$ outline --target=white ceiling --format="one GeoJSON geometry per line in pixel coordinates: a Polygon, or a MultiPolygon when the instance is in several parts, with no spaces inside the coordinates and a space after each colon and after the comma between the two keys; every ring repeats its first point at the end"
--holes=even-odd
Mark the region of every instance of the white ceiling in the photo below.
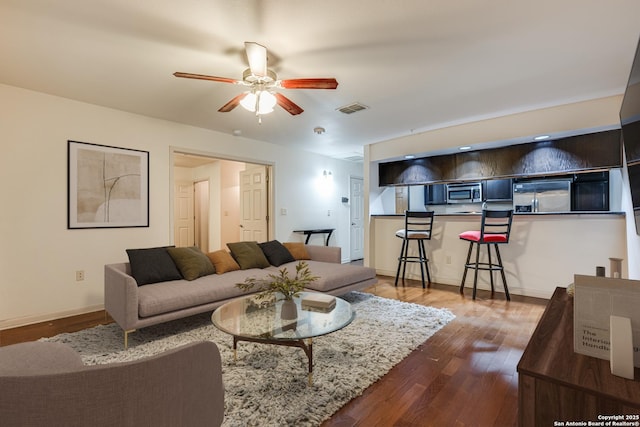
{"type": "Polygon", "coordinates": [[[244,137],[297,147],[340,158],[361,154],[364,145],[448,125],[623,93],[640,32],[640,0],[332,0],[316,1],[290,0],[164,0],[142,1],[120,0],[0,0],[0,82],[103,106],[232,134],[236,129],[244,137]],[[239,85],[175,78],[171,73],[179,71],[240,79],[246,64],[243,41],[255,41],[268,47],[271,66],[280,78],[335,77],[339,83],[337,90],[283,90],[284,94],[306,111],[295,117],[280,109],[264,117],[261,126],[253,115],[239,107],[227,114],[216,110],[242,90],[239,85]],[[360,102],[371,108],[351,115],[344,115],[335,109],[354,102],[360,102]],[[319,125],[327,130],[320,136],[312,131],[319,125]]]}

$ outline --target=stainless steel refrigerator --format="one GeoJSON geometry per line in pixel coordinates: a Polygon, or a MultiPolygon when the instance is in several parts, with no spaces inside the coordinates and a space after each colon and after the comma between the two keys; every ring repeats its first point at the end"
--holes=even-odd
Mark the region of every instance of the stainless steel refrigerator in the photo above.
{"type": "Polygon", "coordinates": [[[514,183],[513,194],[513,204],[515,212],[567,212],[571,210],[571,179],[558,179],[556,180],[540,180],[514,183]]]}

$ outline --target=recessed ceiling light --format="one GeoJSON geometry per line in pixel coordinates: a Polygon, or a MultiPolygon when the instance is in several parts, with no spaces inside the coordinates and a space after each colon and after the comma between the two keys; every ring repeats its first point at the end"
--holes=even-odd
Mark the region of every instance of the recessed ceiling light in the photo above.
{"type": "Polygon", "coordinates": [[[469,146],[463,146],[459,147],[459,150],[469,150],[473,147],[469,146]]]}
{"type": "Polygon", "coordinates": [[[415,155],[405,155],[404,158],[407,159],[414,159],[415,157],[415,155]]]}
{"type": "Polygon", "coordinates": [[[550,138],[550,136],[548,135],[541,135],[534,137],[534,140],[537,141],[544,140],[550,138]]]}
{"type": "Polygon", "coordinates": [[[321,127],[316,127],[313,129],[314,133],[320,135],[326,132],[325,128],[321,127]]]}

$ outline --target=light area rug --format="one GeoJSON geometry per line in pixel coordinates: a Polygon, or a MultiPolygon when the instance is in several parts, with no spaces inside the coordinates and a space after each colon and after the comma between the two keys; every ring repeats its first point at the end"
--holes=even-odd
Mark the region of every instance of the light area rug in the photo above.
{"type": "Polygon", "coordinates": [[[341,297],[353,304],[356,314],[355,320],[342,330],[313,340],[314,372],[312,386],[307,383],[307,359],[302,349],[244,342],[238,343],[238,359],[234,362],[231,336],[220,331],[212,325],[209,313],[142,329],[130,335],[128,351],[123,349],[123,332],[116,324],[104,325],[74,333],[62,334],[43,340],[67,343],[79,352],[86,364],[100,364],[133,360],[154,354],[192,341],[211,340],[217,344],[222,355],[225,392],[225,418],[223,426],[317,426],[379,379],[412,351],[455,317],[447,310],[387,299],[360,292],[351,292],[341,297]]]}

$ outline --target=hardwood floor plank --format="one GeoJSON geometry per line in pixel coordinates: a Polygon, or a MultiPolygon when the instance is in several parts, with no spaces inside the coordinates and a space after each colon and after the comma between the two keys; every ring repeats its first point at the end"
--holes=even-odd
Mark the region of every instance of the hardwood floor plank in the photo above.
{"type": "Polygon", "coordinates": [[[113,323],[113,319],[103,310],[100,311],[92,312],[53,320],[9,329],[0,331],[0,346],[4,346],[17,343],[29,341],[34,341],[44,337],[49,337],[66,332],[73,332],[103,324],[113,323]]]}
{"type": "Polygon", "coordinates": [[[458,287],[434,284],[424,291],[418,281],[407,280],[404,287],[394,287],[392,277],[379,276],[379,283],[366,291],[384,297],[451,310],[457,317],[392,369],[388,374],[368,388],[363,395],[351,401],[324,423],[321,427],[366,426],[421,426],[500,427],[517,425],[517,399],[518,383],[516,366],[546,305],[548,300],[513,295],[509,303],[504,298],[504,294],[496,292],[492,299],[489,291],[478,291],[477,299],[472,301],[469,289],[464,296],[459,294],[458,287]]]}

